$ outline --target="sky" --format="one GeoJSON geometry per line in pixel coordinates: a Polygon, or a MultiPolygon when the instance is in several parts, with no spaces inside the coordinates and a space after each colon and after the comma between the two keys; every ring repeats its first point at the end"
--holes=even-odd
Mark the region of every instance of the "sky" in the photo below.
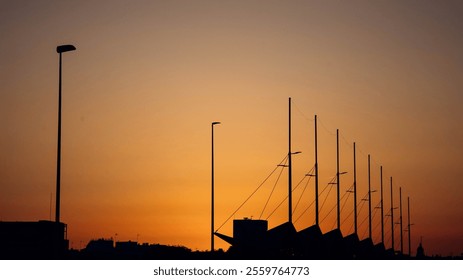
{"type": "MultiPolygon", "coordinates": [[[[214,129],[215,157],[215,229],[232,236],[232,219],[268,219],[270,228],[287,221],[287,205],[277,206],[287,195],[288,170],[278,169],[239,211],[234,212],[277,166],[288,153],[288,97],[292,106],[292,150],[303,152],[293,156],[293,188],[314,167],[314,115],[318,117],[318,135],[321,201],[326,201],[320,212],[320,227],[324,233],[335,228],[335,189],[329,185],[336,173],[336,128],[340,134],[340,172],[341,195],[346,195],[341,213],[342,233],[347,235],[353,232],[353,199],[348,191],[353,184],[353,141],[356,145],[360,239],[367,238],[367,207],[362,199],[368,192],[368,153],[371,157],[372,207],[380,202],[380,167],[383,167],[384,201],[385,214],[391,213],[390,178],[393,177],[394,207],[399,207],[399,187],[402,191],[404,231],[407,224],[407,198],[410,198],[412,249],[413,256],[422,237],[425,254],[460,255],[463,251],[463,187],[461,180],[463,161],[463,94],[463,4],[459,1],[73,1],[7,1],[0,1],[0,221],[33,221],[54,219],[58,105],[58,45],[73,44],[78,50],[63,54],[61,220],[68,225],[68,237],[72,248],[83,249],[90,239],[103,238],[186,246],[195,250],[210,250],[211,166],[211,121],[221,121],[214,129]]],[[[299,230],[314,224],[314,182],[303,181],[293,193],[295,227],[299,230]]],[[[373,241],[380,242],[380,216],[376,210],[373,219],[373,241]]],[[[390,216],[385,216],[386,248],[391,246],[390,216]]],[[[400,227],[395,225],[395,250],[399,249],[400,227]]],[[[228,249],[227,243],[216,238],[216,248],[228,249]]],[[[395,209],[394,220],[398,223],[399,209],[395,209]]]]}

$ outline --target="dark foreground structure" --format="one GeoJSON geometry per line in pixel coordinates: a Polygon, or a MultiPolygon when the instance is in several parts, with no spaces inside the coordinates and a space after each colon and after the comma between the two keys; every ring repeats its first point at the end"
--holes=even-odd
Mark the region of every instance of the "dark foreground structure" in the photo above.
{"type": "Polygon", "coordinates": [[[263,220],[259,220],[244,219],[242,220],[234,220],[234,226],[233,237],[227,236],[216,232],[215,235],[232,245],[227,252],[228,257],[232,259],[311,259],[334,260],[357,259],[365,260],[372,259],[383,260],[409,258],[409,257],[390,250],[385,250],[383,244],[378,244],[374,245],[371,239],[360,240],[356,234],[352,234],[344,237],[341,232],[337,229],[323,234],[318,226],[314,225],[298,232],[290,222],[284,223],[272,229],[268,229],[267,221],[263,220]]]}
{"type": "Polygon", "coordinates": [[[29,259],[63,259],[66,255],[68,251],[69,243],[67,239],[67,225],[63,223],[50,221],[26,222],[6,222],[0,221],[0,259],[16,259],[20,260],[29,259]]]}

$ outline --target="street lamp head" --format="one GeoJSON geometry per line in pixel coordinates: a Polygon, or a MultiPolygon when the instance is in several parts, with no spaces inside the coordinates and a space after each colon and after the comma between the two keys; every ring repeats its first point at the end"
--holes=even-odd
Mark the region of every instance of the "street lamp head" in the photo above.
{"type": "Polygon", "coordinates": [[[221,122],[212,122],[212,126],[213,125],[221,124],[221,122]]]}
{"type": "Polygon", "coordinates": [[[75,46],[71,45],[62,45],[57,47],[57,53],[60,53],[72,51],[76,50],[75,46]]]}

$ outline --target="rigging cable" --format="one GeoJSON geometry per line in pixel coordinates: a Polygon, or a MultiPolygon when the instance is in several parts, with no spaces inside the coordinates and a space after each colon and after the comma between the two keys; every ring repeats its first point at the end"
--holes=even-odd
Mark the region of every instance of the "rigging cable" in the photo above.
{"type": "MultiPolygon", "coordinates": [[[[284,170],[284,168],[282,168],[277,178],[270,194],[259,217],[260,220],[270,200],[277,185],[282,174],[284,170]]],[[[286,165],[286,160],[285,163],[282,165],[286,165]]]]}
{"type": "Polygon", "coordinates": [[[244,205],[263,185],[273,174],[281,165],[286,159],[287,161],[288,156],[286,155],[284,158],[273,170],[264,180],[248,197],[233,213],[229,216],[215,232],[217,232],[234,216],[244,205]]]}

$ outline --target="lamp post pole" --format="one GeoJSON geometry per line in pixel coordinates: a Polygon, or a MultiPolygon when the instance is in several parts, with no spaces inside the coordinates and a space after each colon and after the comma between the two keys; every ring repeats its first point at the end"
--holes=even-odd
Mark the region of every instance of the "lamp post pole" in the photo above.
{"type": "Polygon", "coordinates": [[[212,122],[211,126],[212,134],[212,140],[211,138],[212,147],[211,156],[212,154],[211,165],[211,253],[214,253],[214,126],[220,124],[220,122],[212,122]]]}
{"type": "Polygon", "coordinates": [[[59,53],[59,93],[58,116],[58,133],[57,156],[57,166],[56,189],[56,203],[55,220],[58,224],[60,221],[60,192],[61,170],[61,128],[62,94],[62,53],[64,52],[73,51],[77,49],[72,45],[62,45],[57,47],[57,53],[59,53]]]}

